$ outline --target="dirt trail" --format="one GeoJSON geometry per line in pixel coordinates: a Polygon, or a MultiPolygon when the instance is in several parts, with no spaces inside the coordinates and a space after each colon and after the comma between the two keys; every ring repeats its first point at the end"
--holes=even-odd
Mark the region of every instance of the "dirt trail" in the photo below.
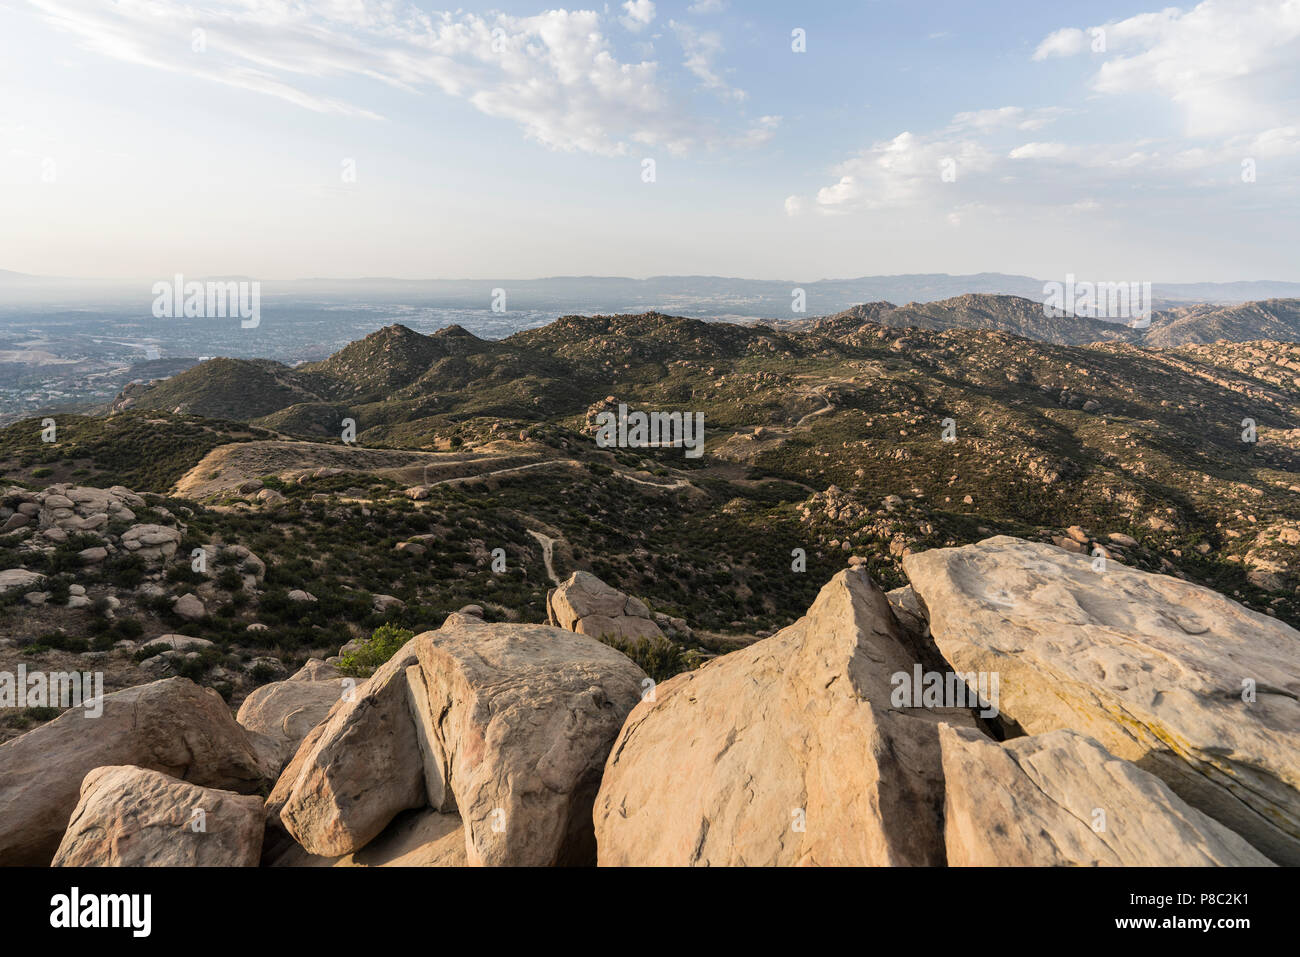
{"type": "Polygon", "coordinates": [[[545,570],[550,581],[558,587],[561,583],[554,569],[553,562],[553,546],[558,539],[550,537],[538,531],[529,529],[528,534],[538,541],[542,547],[545,570]]]}

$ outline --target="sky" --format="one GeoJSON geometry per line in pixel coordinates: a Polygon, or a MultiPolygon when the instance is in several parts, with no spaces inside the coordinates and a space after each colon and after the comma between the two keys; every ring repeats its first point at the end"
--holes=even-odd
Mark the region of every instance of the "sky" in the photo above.
{"type": "Polygon", "coordinates": [[[0,8],[0,270],[101,278],[238,275],[262,279],[319,277],[526,278],[554,275],[720,275],[796,281],[916,272],[997,272],[1114,281],[1300,280],[1300,0],[1219,0],[1162,9],[1148,0],[786,3],[721,0],[640,0],[570,9],[520,1],[447,10],[407,0],[6,0],[0,8]]]}

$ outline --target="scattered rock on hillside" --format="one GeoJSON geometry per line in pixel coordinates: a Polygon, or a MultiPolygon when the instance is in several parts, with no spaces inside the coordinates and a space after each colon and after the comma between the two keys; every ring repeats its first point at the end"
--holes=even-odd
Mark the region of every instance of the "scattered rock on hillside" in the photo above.
{"type": "Polygon", "coordinates": [[[568,579],[547,595],[548,620],[552,625],[592,637],[610,636],[628,640],[663,638],[663,633],[643,602],[611,587],[589,572],[575,571],[568,579]]]}

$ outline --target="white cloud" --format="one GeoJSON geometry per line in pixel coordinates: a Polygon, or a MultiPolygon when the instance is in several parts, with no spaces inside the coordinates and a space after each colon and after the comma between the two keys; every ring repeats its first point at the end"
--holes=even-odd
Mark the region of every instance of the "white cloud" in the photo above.
{"type": "Polygon", "coordinates": [[[792,195],[787,197],[784,203],[784,208],[787,215],[792,217],[801,215],[804,209],[804,202],[798,195],[792,195]]]}
{"type": "MultiPolygon", "coordinates": [[[[373,119],[381,118],[363,82],[368,80],[415,94],[432,89],[464,100],[483,113],[518,124],[526,137],[551,149],[626,156],[632,144],[662,147],[678,154],[694,147],[758,142],[753,132],[716,132],[719,121],[692,115],[680,96],[665,84],[655,61],[624,62],[615,55],[598,11],[553,9],[525,18],[499,13],[427,13],[405,0],[326,0],[309,4],[295,0],[208,0],[198,7],[171,0],[28,0],[54,28],[74,35],[82,47],[119,60],[272,96],[313,111],[373,119]],[[321,92],[326,80],[350,79],[351,101],[321,92]],[[189,42],[194,28],[206,31],[206,51],[193,53],[189,42]]],[[[688,52],[688,66],[701,79],[709,75],[711,59],[722,47],[714,35],[693,35],[695,50],[688,52]]],[[[631,0],[622,7],[642,27],[655,16],[652,0],[631,0]]],[[[728,101],[744,98],[714,74],[713,90],[728,101]]]]}
{"type": "Polygon", "coordinates": [[[1012,126],[1022,130],[1031,130],[1038,129],[1050,123],[1066,112],[1064,109],[1052,107],[1029,110],[1014,105],[998,108],[961,112],[954,116],[949,128],[954,131],[970,131],[984,133],[1012,126]]]}
{"type": "Polygon", "coordinates": [[[1011,150],[1008,156],[1012,159],[1053,159],[1065,156],[1068,150],[1065,144],[1057,142],[1030,142],[1011,150]]]}
{"type": "Polygon", "coordinates": [[[704,15],[717,13],[722,11],[725,7],[725,0],[697,0],[688,7],[688,12],[697,15],[704,15]]]}
{"type": "Polygon", "coordinates": [[[626,13],[624,17],[620,18],[620,22],[628,29],[635,32],[642,30],[652,22],[656,15],[655,3],[651,0],[627,0],[622,6],[626,13]]]}
{"type": "Polygon", "coordinates": [[[1086,36],[1082,30],[1077,28],[1064,28],[1054,32],[1040,42],[1032,57],[1036,61],[1044,60],[1053,56],[1072,56],[1083,51],[1088,45],[1086,36]]]}
{"type": "MultiPolygon", "coordinates": [[[[1187,11],[1171,7],[1090,28],[1103,33],[1106,57],[1092,80],[1093,90],[1107,95],[1160,93],[1183,111],[1189,135],[1216,135],[1280,126],[1295,118],[1300,74],[1300,3],[1295,0],[1207,0],[1187,11]]],[[[1047,36],[1035,51],[1034,59],[1076,54],[1092,48],[1083,31],[1069,27],[1047,36]]]]}
{"type": "Polygon", "coordinates": [[[699,30],[688,24],[673,20],[668,23],[676,34],[685,54],[684,66],[700,80],[704,88],[726,100],[740,101],[746,98],[747,93],[728,84],[717,71],[714,62],[723,49],[722,36],[716,32],[699,30]]]}
{"type": "Polygon", "coordinates": [[[959,179],[967,175],[985,173],[994,166],[994,155],[975,140],[917,136],[907,131],[890,140],[876,143],[855,157],[833,168],[832,173],[840,178],[837,182],[818,191],[815,201],[823,212],[838,212],[853,209],[875,210],[943,202],[946,198],[941,191],[953,184],[944,180],[943,173],[948,168],[959,179]]]}

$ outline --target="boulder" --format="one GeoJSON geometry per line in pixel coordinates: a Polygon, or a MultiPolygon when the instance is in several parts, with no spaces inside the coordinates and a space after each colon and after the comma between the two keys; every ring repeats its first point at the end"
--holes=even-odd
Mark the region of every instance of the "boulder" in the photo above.
{"type": "Polygon", "coordinates": [[[79,799],[53,861],[55,866],[257,866],[265,823],[261,798],[196,785],[155,771],[131,766],[106,766],[93,769],[83,780],[79,799]]]}
{"type": "Polygon", "coordinates": [[[1096,739],[1107,751],[1160,777],[1186,802],[1232,829],[1277,863],[1300,864],[1300,644],[1300,633],[1271,617],[1253,612],[1216,592],[1176,579],[1108,563],[1104,571],[1094,571],[1091,560],[1045,545],[1000,536],[970,546],[933,550],[908,556],[903,566],[925,608],[933,639],[956,670],[1000,673],[1002,713],[1032,735],[1068,728],[1096,739]]]}
{"type": "MultiPolygon", "coordinates": [[[[595,863],[592,808],[606,758],[623,722],[640,697],[646,675],[626,656],[593,639],[542,625],[488,624],[470,616],[452,615],[439,630],[415,639],[425,697],[420,725],[430,805],[441,810],[458,809],[464,824],[467,861],[475,865],[572,865],[595,863]]],[[[410,685],[417,696],[421,689],[414,679],[410,685]]]]}
{"type": "Polygon", "coordinates": [[[1185,803],[1161,780],[1126,761],[1114,757],[1093,740],[1072,731],[1060,730],[998,743],[977,732],[945,725],[939,730],[946,791],[945,830],[948,864],[953,866],[1269,866],[1270,862],[1241,837],[1185,803]]]}
{"type": "Polygon", "coordinates": [[[428,808],[420,810],[403,812],[377,837],[359,851],[333,858],[311,855],[297,845],[291,845],[270,862],[273,867],[450,867],[466,865],[465,841],[459,816],[454,813],[444,813],[428,808]]]}
{"type": "Polygon", "coordinates": [[[269,775],[220,695],[179,676],[103,696],[103,712],[97,719],[81,708],[70,709],[52,721],[0,745],[0,865],[44,865],[50,862],[78,799],[79,784],[92,769],[109,765],[132,765],[162,772],[197,785],[247,793],[259,790],[269,775]]]}
{"type": "Polygon", "coordinates": [[[327,720],[308,735],[273,789],[267,808],[272,825],[278,820],[307,853],[324,858],[342,857],[366,847],[401,811],[425,807],[462,816],[465,859],[472,864],[550,865],[594,862],[595,848],[590,812],[605,758],[622,722],[638,698],[645,674],[624,655],[590,638],[539,625],[487,624],[473,616],[452,614],[439,631],[418,635],[355,691],[355,700],[336,705],[327,720]]]}
{"type": "Polygon", "coordinates": [[[838,573],[821,591],[807,615],[776,634],[660,684],[628,717],[608,760],[594,812],[600,865],[936,865],[944,863],[942,774],[938,723],[975,727],[975,718],[965,708],[894,708],[892,675],[935,666],[931,653],[898,625],[886,597],[860,565],[838,573]]]}
{"type": "Polygon", "coordinates": [[[334,858],[358,850],[379,834],[400,811],[422,807],[426,802],[423,766],[407,699],[406,668],[417,663],[414,638],[360,686],[342,699],[314,735],[308,737],[285,769],[268,804],[268,812],[277,812],[284,829],[310,854],[334,858]]]}
{"type": "Polygon", "coordinates": [[[241,704],[236,719],[242,727],[261,736],[257,741],[260,751],[278,773],[292,757],[307,734],[327,717],[331,709],[343,696],[345,687],[351,688],[353,683],[341,677],[316,679],[296,675],[289,679],[267,684],[253,690],[241,704]]]}
{"type": "Polygon", "coordinates": [[[189,621],[197,621],[207,616],[207,611],[202,601],[195,595],[190,593],[177,597],[172,606],[173,613],[189,621]]]}
{"type": "Polygon", "coordinates": [[[663,632],[644,603],[613,588],[588,572],[576,571],[564,582],[550,592],[547,599],[548,619],[550,623],[564,629],[597,638],[610,637],[633,641],[664,638],[663,632]]]}
{"type": "Polygon", "coordinates": [[[29,591],[42,585],[45,580],[45,575],[19,568],[0,570],[0,595],[6,594],[12,591],[29,591]]]}

